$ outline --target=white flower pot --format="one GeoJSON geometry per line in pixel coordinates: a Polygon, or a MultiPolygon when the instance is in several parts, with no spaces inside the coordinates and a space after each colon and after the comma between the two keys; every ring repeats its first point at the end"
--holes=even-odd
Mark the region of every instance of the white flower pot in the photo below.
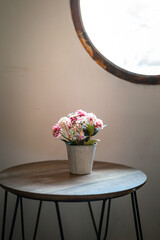
{"type": "Polygon", "coordinates": [[[68,155],[68,159],[69,163],[70,171],[72,174],[90,174],[92,171],[94,158],[95,156],[96,144],[92,145],[71,145],[66,143],[67,151],[68,155]]]}

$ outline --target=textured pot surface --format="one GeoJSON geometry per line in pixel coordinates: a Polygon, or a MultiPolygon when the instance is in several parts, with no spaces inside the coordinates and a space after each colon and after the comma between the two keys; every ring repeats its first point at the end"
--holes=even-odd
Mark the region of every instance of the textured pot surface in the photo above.
{"type": "Polygon", "coordinates": [[[97,144],[91,145],[86,145],[88,146],[83,145],[77,146],[79,145],[74,145],[66,144],[68,156],[69,165],[70,169],[70,172],[74,174],[90,174],[92,171],[93,163],[95,155],[96,145],[97,144]]]}

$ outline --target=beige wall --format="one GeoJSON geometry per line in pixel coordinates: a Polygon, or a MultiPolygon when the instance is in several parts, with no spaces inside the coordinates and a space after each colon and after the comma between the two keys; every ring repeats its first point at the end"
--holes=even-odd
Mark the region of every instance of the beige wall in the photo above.
{"type": "MultiPolygon", "coordinates": [[[[108,73],[98,66],[89,56],[83,48],[75,33],[70,13],[69,1],[63,0],[30,0],[26,1],[18,0],[0,0],[0,80],[1,148],[0,171],[13,165],[50,159],[67,159],[65,145],[52,137],[51,130],[52,125],[61,117],[80,108],[94,113],[109,126],[98,134],[101,141],[97,147],[96,160],[108,161],[126,164],[143,170],[148,176],[148,182],[138,193],[145,240],[158,240],[160,235],[160,220],[159,216],[160,206],[160,189],[159,185],[160,163],[160,86],[152,86],[136,85],[120,79],[108,73]]],[[[83,203],[79,206],[62,204],[64,227],[66,239],[87,240],[95,239],[87,206],[83,203]]],[[[109,240],[135,240],[135,235],[129,195],[113,201],[109,235],[109,240]]],[[[51,212],[52,203],[45,203],[43,210],[38,240],[51,239],[59,239],[55,209],[51,212]]],[[[25,221],[28,240],[31,239],[37,206],[37,202],[25,200],[25,221]]],[[[0,189],[0,223],[2,218],[3,191],[0,189]]],[[[10,215],[15,198],[10,195],[11,199],[8,214],[10,215]]],[[[18,226],[13,239],[21,240],[18,226]]],[[[95,212],[98,216],[100,203],[94,204],[95,212]]]]}

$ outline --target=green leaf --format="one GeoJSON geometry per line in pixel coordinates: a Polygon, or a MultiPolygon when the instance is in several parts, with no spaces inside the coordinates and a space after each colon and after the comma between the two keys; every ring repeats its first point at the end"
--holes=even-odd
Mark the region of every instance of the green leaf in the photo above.
{"type": "Polygon", "coordinates": [[[88,142],[84,142],[84,145],[91,145],[95,144],[98,140],[96,139],[92,140],[94,139],[90,139],[88,142]]]}
{"type": "Polygon", "coordinates": [[[98,132],[98,128],[95,128],[94,130],[94,134],[92,136],[96,135],[98,132]]]}
{"type": "Polygon", "coordinates": [[[89,133],[88,136],[93,136],[94,134],[94,126],[90,125],[89,126],[88,124],[86,129],[88,132],[89,133]]]}

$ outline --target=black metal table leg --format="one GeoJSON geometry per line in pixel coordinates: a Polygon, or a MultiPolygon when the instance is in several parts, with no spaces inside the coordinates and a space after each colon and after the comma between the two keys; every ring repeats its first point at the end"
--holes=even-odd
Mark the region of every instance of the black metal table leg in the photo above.
{"type": "Polygon", "coordinates": [[[60,233],[61,237],[61,240],[64,240],[64,236],[63,231],[61,217],[59,207],[57,200],[55,203],[57,215],[59,226],[60,233]]]}
{"type": "Polygon", "coordinates": [[[135,190],[132,194],[131,192],[131,197],[133,212],[135,225],[137,240],[143,240],[143,238],[141,224],[139,211],[137,198],[135,190]]]}
{"type": "Polygon", "coordinates": [[[98,235],[97,240],[100,240],[101,239],[101,235],[103,222],[104,212],[106,203],[106,199],[104,200],[103,200],[101,212],[100,220],[99,224],[98,235]]]}
{"type": "Polygon", "coordinates": [[[24,225],[24,221],[23,208],[23,204],[22,197],[20,197],[20,203],[21,217],[21,226],[22,236],[22,240],[25,240],[24,225]]]}
{"type": "MultiPolygon", "coordinates": [[[[99,226],[99,227],[98,231],[96,225],[95,220],[92,209],[91,204],[88,200],[88,203],[90,212],[93,224],[97,238],[99,240],[101,239],[101,235],[103,222],[104,214],[105,206],[107,199],[105,200],[103,200],[100,219],[99,226]]],[[[107,212],[106,225],[105,232],[103,240],[105,240],[107,237],[109,222],[110,211],[111,203],[111,199],[109,199],[108,202],[108,208],[107,212]]]]}
{"type": "Polygon", "coordinates": [[[34,233],[33,240],[37,239],[36,238],[37,232],[39,221],[41,210],[42,204],[42,200],[40,200],[38,211],[36,222],[34,233]]]}
{"type": "Polygon", "coordinates": [[[7,206],[8,192],[5,190],[4,205],[3,216],[2,231],[1,240],[4,240],[5,234],[5,228],[6,220],[7,206]]]}
{"type": "Polygon", "coordinates": [[[89,211],[90,209],[91,218],[93,223],[94,229],[97,237],[98,239],[98,233],[95,221],[92,209],[91,204],[88,200],[89,211]]]}
{"type": "Polygon", "coordinates": [[[17,196],[15,207],[15,208],[12,221],[11,230],[10,231],[9,240],[11,240],[13,235],[14,228],[17,214],[17,212],[19,204],[19,196],[17,196]]]}
{"type": "Polygon", "coordinates": [[[107,216],[106,223],[106,227],[104,236],[103,240],[105,240],[107,237],[108,229],[109,223],[110,211],[111,203],[111,199],[109,199],[108,206],[107,216]]]}
{"type": "Polygon", "coordinates": [[[141,225],[140,216],[138,204],[137,196],[136,191],[132,194],[134,194],[136,209],[137,211],[137,215],[139,230],[141,240],[143,240],[142,228],[141,225]]]}

